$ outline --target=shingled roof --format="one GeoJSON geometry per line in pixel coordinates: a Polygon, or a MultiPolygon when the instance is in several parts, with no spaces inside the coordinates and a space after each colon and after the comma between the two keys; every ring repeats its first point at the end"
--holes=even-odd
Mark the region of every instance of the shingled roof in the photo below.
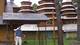
{"type": "Polygon", "coordinates": [[[3,16],[3,20],[48,20],[48,17],[42,14],[32,13],[4,13],[3,16]]]}

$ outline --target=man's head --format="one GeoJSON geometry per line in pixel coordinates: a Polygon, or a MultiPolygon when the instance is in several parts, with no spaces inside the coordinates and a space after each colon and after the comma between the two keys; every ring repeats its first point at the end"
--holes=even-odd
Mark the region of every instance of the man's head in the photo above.
{"type": "Polygon", "coordinates": [[[17,30],[21,30],[21,27],[18,27],[17,30]]]}
{"type": "Polygon", "coordinates": [[[21,27],[16,28],[18,29],[14,29],[14,31],[19,30],[21,30],[21,27]]]}

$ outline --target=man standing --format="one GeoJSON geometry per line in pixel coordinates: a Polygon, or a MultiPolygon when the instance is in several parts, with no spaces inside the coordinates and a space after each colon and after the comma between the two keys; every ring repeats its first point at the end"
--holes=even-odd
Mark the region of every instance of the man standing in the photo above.
{"type": "Polygon", "coordinates": [[[22,34],[21,27],[17,27],[19,28],[15,29],[15,34],[14,32],[15,38],[15,45],[22,45],[22,38],[21,40],[22,34]]]}

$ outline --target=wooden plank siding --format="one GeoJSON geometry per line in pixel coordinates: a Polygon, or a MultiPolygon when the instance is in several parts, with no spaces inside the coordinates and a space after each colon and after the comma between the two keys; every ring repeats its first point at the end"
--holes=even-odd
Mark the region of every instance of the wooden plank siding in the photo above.
{"type": "Polygon", "coordinates": [[[0,25],[0,43],[3,42],[7,41],[7,36],[8,32],[7,31],[7,27],[2,25],[0,25]]]}
{"type": "Polygon", "coordinates": [[[5,0],[0,0],[0,16],[2,16],[5,8],[4,9],[5,5],[5,0]]]}

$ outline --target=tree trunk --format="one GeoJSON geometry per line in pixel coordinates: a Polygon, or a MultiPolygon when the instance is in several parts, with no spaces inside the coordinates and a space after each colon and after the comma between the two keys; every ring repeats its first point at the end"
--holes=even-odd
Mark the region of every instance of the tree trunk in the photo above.
{"type": "Polygon", "coordinates": [[[80,40],[80,0],[77,0],[77,8],[78,6],[77,11],[77,15],[78,17],[77,22],[78,26],[77,33],[77,39],[80,40]]]}
{"type": "Polygon", "coordinates": [[[64,45],[63,42],[63,36],[62,27],[61,14],[61,7],[59,3],[59,0],[55,0],[55,5],[56,11],[57,21],[58,33],[58,45],[64,45]]]}

